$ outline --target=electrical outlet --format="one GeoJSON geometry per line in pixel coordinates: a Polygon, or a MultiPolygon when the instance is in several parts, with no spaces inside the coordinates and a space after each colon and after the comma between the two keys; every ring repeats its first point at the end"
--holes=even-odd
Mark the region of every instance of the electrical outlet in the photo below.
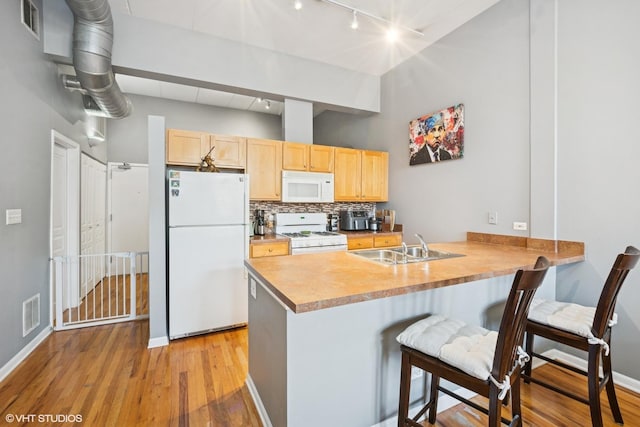
{"type": "Polygon", "coordinates": [[[251,279],[250,282],[250,291],[251,295],[255,300],[256,298],[256,291],[257,293],[256,286],[256,281],[253,279],[251,279]]]}
{"type": "Polygon", "coordinates": [[[491,224],[497,225],[498,223],[498,215],[497,211],[490,211],[488,214],[488,223],[491,224]]]}
{"type": "Polygon", "coordinates": [[[513,222],[513,230],[527,230],[527,223],[525,222],[513,222]]]}

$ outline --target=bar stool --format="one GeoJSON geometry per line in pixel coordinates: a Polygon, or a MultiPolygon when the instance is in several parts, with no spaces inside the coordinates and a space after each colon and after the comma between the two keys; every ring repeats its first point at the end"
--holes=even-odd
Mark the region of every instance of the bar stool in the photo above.
{"type": "Polygon", "coordinates": [[[525,383],[533,382],[590,406],[592,426],[603,426],[600,401],[600,393],[605,386],[609,402],[615,422],[623,425],[623,419],[617,400],[612,374],[610,347],[612,326],[617,323],[617,316],[614,311],[619,291],[628,274],[637,264],[640,257],[640,251],[632,246],[628,246],[623,254],[618,255],[608,276],[596,307],[587,307],[576,304],[535,299],[532,303],[526,328],[526,353],[568,370],[587,376],[588,386],[588,399],[532,377],[532,360],[527,361],[522,375],[525,383]],[[588,367],[587,372],[575,367],[533,352],[534,339],[535,335],[588,352],[588,367]],[[599,376],[600,358],[602,352],[603,379],[599,376]]]}
{"type": "Polygon", "coordinates": [[[490,331],[478,326],[470,326],[459,320],[434,315],[410,325],[396,338],[401,345],[402,357],[398,423],[399,427],[411,426],[422,427],[417,421],[428,412],[428,420],[430,424],[436,423],[438,391],[444,392],[474,408],[489,415],[489,426],[494,427],[509,421],[501,417],[501,404],[506,401],[507,395],[511,390],[512,412],[511,426],[522,425],[520,404],[519,381],[521,369],[528,357],[521,348],[528,311],[535,292],[543,280],[549,265],[547,258],[539,257],[534,268],[517,272],[507,299],[499,331],[490,331]],[[432,374],[428,403],[411,419],[408,415],[412,365],[432,374]],[[439,385],[441,377],[490,399],[488,409],[466,399],[439,385]]]}

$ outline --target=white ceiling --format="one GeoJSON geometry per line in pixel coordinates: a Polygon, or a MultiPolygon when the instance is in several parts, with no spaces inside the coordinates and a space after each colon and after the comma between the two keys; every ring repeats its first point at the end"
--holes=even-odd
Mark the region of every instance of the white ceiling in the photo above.
{"type": "MultiPolygon", "coordinates": [[[[358,15],[359,28],[355,31],[350,28],[352,17],[351,11],[322,0],[300,0],[303,7],[299,10],[294,9],[292,0],[108,0],[113,11],[163,23],[242,43],[374,75],[381,75],[420,51],[499,1],[495,0],[338,0],[343,4],[394,23],[399,30],[399,39],[392,44],[386,40],[387,23],[366,17],[362,13],[358,15]],[[406,29],[416,30],[425,34],[421,36],[406,29]]],[[[277,114],[282,113],[282,102],[270,101],[271,109],[265,109],[266,104],[252,97],[121,75],[116,79],[124,92],[205,104],[277,114]]]]}

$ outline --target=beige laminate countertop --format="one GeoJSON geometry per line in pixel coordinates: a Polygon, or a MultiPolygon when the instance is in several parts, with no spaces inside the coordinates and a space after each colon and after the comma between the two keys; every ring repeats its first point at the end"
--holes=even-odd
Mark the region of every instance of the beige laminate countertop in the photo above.
{"type": "Polygon", "coordinates": [[[543,255],[548,258],[552,266],[584,261],[584,244],[580,242],[557,241],[476,233],[469,232],[466,241],[428,244],[430,248],[466,256],[411,264],[383,265],[363,258],[349,252],[333,252],[249,259],[244,262],[247,268],[263,282],[268,289],[296,314],[348,304],[426,290],[515,273],[519,269],[533,266],[538,256],[543,255]]]}

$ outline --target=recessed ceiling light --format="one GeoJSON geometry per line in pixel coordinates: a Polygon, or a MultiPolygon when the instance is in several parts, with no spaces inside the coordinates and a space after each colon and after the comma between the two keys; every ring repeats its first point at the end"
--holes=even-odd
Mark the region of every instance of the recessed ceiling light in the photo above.
{"type": "Polygon", "coordinates": [[[296,10],[300,10],[302,7],[302,2],[299,0],[295,0],[294,3],[294,9],[296,10]]]}

